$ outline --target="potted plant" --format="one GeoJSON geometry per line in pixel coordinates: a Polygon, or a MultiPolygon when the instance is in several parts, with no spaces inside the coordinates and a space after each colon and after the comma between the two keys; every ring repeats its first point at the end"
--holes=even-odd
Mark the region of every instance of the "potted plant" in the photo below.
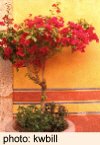
{"type": "MultiPolygon", "coordinates": [[[[64,20],[64,18],[58,15],[61,11],[59,6],[60,4],[59,2],[52,5],[53,9],[54,10],[49,10],[51,11],[51,15],[50,16],[46,16],[40,15],[34,17],[30,14],[28,18],[24,20],[21,24],[14,24],[13,20],[9,18],[9,14],[4,17],[2,22],[0,22],[0,25],[4,25],[8,27],[7,28],[6,31],[2,31],[0,34],[0,55],[3,59],[12,61],[13,66],[17,68],[17,70],[21,67],[27,67],[27,76],[36,84],[40,86],[41,90],[41,108],[33,107],[31,106],[27,108],[27,109],[23,107],[19,108],[19,111],[17,117],[17,121],[19,125],[25,129],[30,131],[31,128],[25,128],[27,125],[32,126],[33,124],[32,119],[39,120],[40,120],[46,124],[46,122],[49,129],[44,129],[44,131],[51,131],[49,125],[53,123],[50,122],[56,122],[53,125],[60,121],[63,120],[63,124],[62,122],[59,123],[62,127],[63,125],[63,130],[68,126],[65,122],[64,117],[66,113],[65,109],[62,106],[58,107],[58,112],[55,113],[55,105],[50,104],[46,104],[46,100],[47,96],[46,95],[47,85],[45,77],[45,69],[47,60],[51,58],[59,52],[60,52],[64,49],[71,47],[73,53],[74,52],[76,51],[85,52],[86,47],[90,42],[94,40],[99,43],[98,35],[94,32],[94,28],[93,26],[88,24],[85,20],[81,20],[76,23],[70,21],[66,23],[64,20]],[[43,118],[45,120],[43,120],[39,118],[43,118]],[[25,118],[27,123],[26,125],[25,120],[25,118]],[[36,118],[33,117],[35,116],[36,118]]],[[[42,122],[38,122],[37,128],[39,128],[39,124],[42,122]]],[[[38,129],[34,131],[43,131],[43,129],[38,130],[38,129]]],[[[62,128],[61,130],[58,131],[62,131],[62,128]]]]}

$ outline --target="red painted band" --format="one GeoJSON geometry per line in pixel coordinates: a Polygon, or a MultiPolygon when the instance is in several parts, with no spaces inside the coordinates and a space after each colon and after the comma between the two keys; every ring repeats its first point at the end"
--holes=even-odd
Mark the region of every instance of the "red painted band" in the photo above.
{"type": "MultiPolygon", "coordinates": [[[[70,92],[65,91],[61,92],[63,91],[56,92],[58,91],[53,92],[55,91],[51,92],[47,92],[47,101],[68,101],[66,100],[71,101],[75,101],[73,100],[77,101],[80,100],[78,101],[85,100],[100,100],[100,91],[72,91],[74,92],[70,91],[70,92]]],[[[39,92],[14,92],[13,99],[13,101],[20,102],[36,102],[40,101],[41,97],[41,93],[39,92]]]]}

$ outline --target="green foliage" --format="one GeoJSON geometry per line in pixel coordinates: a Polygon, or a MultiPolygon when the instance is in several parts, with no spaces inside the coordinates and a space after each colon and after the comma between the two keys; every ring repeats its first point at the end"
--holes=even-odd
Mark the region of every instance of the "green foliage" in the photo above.
{"type": "Polygon", "coordinates": [[[57,106],[53,103],[49,103],[45,104],[45,112],[42,112],[41,108],[37,108],[36,106],[29,106],[26,108],[22,106],[23,107],[19,107],[16,119],[18,125],[20,126],[21,130],[21,131],[34,132],[58,132],[62,131],[68,127],[68,125],[66,121],[64,119],[66,115],[67,114],[65,109],[64,106],[60,106],[56,107],[57,106]]]}

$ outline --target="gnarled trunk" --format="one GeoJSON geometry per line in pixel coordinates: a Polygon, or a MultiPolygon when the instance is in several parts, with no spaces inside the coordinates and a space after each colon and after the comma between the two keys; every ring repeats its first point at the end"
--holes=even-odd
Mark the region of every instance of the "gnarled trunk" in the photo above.
{"type": "Polygon", "coordinates": [[[45,105],[46,95],[46,91],[47,87],[46,82],[45,80],[42,80],[41,84],[40,82],[41,90],[41,100],[40,104],[41,102],[41,108],[43,113],[45,110],[45,105]]]}
{"type": "Polygon", "coordinates": [[[47,88],[46,81],[44,77],[45,73],[45,60],[43,60],[41,70],[41,78],[39,73],[40,69],[37,67],[39,66],[37,66],[33,64],[34,65],[30,64],[27,64],[27,67],[26,65],[28,72],[27,74],[30,79],[34,81],[34,83],[40,86],[41,88],[41,99],[40,103],[42,112],[46,111],[45,110],[45,107],[46,93],[47,88]]]}

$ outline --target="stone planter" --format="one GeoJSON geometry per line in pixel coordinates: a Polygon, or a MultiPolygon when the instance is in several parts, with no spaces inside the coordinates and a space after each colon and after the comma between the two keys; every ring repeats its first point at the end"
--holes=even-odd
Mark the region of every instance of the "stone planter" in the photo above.
{"type": "Polygon", "coordinates": [[[68,128],[63,131],[64,132],[75,132],[75,124],[71,121],[67,119],[66,120],[68,123],[68,128]]]}
{"type": "MultiPolygon", "coordinates": [[[[5,132],[19,132],[14,129],[15,123],[16,123],[14,119],[6,125],[5,132]]],[[[75,126],[73,122],[67,119],[66,120],[68,123],[68,128],[63,131],[64,132],[75,132],[75,126]]]]}

